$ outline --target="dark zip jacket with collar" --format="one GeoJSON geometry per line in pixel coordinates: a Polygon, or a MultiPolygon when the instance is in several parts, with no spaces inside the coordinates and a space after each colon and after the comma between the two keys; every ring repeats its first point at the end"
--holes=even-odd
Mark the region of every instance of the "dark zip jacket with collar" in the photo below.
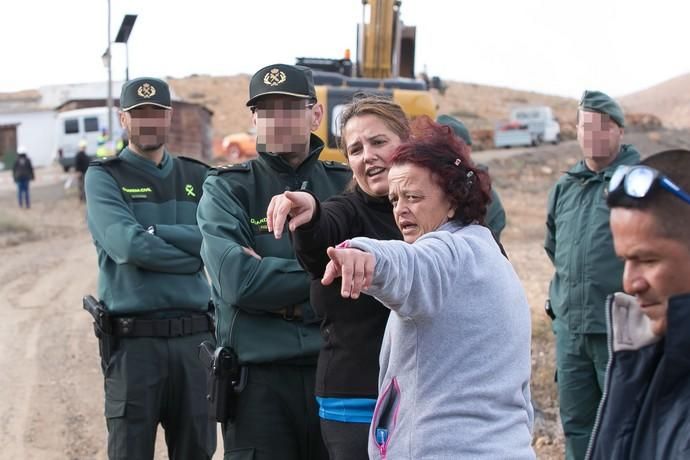
{"type": "Polygon", "coordinates": [[[373,297],[363,294],[357,299],[345,299],[340,295],[341,285],[340,278],[327,287],[320,283],[329,259],[325,250],[351,238],[360,236],[381,240],[401,240],[402,236],[395,222],[392,206],[387,197],[371,197],[358,188],[321,203],[317,202],[317,209],[311,221],[297,229],[292,235],[298,259],[312,276],[311,293],[312,305],[323,320],[321,326],[324,344],[319,355],[316,379],[316,396],[346,398],[376,398],[378,394],[379,354],[384,333],[390,311],[373,297]]]}
{"type": "Polygon", "coordinates": [[[623,294],[617,294],[608,300],[608,335],[611,354],[607,372],[605,387],[590,445],[587,458],[591,460],[666,460],[690,458],[690,293],[674,297],[669,300],[666,335],[662,337],[655,336],[651,330],[649,319],[643,314],[639,305],[633,297],[623,294]]]}

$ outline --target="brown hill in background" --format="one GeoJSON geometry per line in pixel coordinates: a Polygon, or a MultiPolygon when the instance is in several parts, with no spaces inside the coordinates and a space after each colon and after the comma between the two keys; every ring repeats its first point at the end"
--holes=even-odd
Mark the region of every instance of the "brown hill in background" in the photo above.
{"type": "Polygon", "coordinates": [[[627,112],[641,112],[653,114],[660,118],[663,124],[668,127],[683,129],[690,128],[690,73],[688,73],[635,93],[624,96],[619,99],[627,112]]]}
{"type": "MultiPolygon", "coordinates": [[[[434,92],[439,114],[449,114],[460,118],[473,132],[493,130],[495,122],[508,118],[511,109],[518,106],[533,105],[549,105],[561,123],[565,138],[573,138],[577,101],[573,99],[505,88],[449,81],[444,95],[434,92]]],[[[184,78],[167,78],[176,95],[187,101],[203,104],[214,112],[213,121],[214,137],[220,139],[227,134],[246,130],[251,127],[251,119],[249,111],[245,106],[248,92],[249,75],[242,74],[234,76],[215,76],[196,75],[184,78]]]]}
{"type": "Polygon", "coordinates": [[[168,82],[177,96],[186,101],[201,104],[213,111],[212,121],[213,125],[213,152],[219,152],[222,139],[225,135],[236,132],[245,131],[251,127],[251,115],[245,104],[248,97],[248,90],[250,75],[240,74],[233,76],[219,76],[197,75],[181,78],[166,77],[168,82]]]}
{"type": "MultiPolygon", "coordinates": [[[[572,139],[576,137],[575,125],[578,101],[575,99],[507,88],[477,84],[447,81],[448,88],[443,96],[434,90],[434,98],[437,104],[439,114],[449,114],[462,120],[472,132],[473,138],[477,139],[477,148],[491,148],[493,129],[497,121],[507,119],[511,110],[517,106],[540,105],[550,106],[561,125],[562,139],[572,139]]],[[[195,75],[181,79],[172,78],[168,79],[177,95],[185,100],[203,104],[214,112],[213,124],[215,142],[218,146],[221,139],[227,134],[248,130],[251,126],[251,117],[245,105],[248,91],[249,75],[241,74],[234,76],[217,76],[195,75]]],[[[646,131],[664,126],[679,128],[690,128],[690,73],[660,84],[643,91],[619,98],[626,111],[626,130],[631,131],[646,131]]]]}
{"type": "Polygon", "coordinates": [[[507,120],[512,109],[520,106],[543,105],[549,106],[560,123],[562,138],[567,139],[574,139],[576,135],[575,125],[578,101],[574,99],[507,88],[476,84],[450,81],[444,95],[435,94],[439,114],[448,114],[462,120],[469,128],[475,141],[480,144],[474,148],[490,148],[493,143],[493,130],[497,121],[507,120]]]}

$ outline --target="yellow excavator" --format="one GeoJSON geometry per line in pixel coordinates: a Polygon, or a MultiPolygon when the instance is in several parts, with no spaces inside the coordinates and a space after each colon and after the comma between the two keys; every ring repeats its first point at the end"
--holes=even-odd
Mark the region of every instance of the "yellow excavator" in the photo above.
{"type": "MultiPolygon", "coordinates": [[[[310,58],[297,58],[297,64],[312,68],[318,101],[325,107],[324,119],[316,133],[326,144],[319,159],[344,162],[345,158],[337,148],[339,132],[338,116],[356,93],[378,94],[392,97],[403,109],[410,119],[425,114],[435,119],[436,107],[430,89],[435,88],[441,92],[445,89],[439,78],[421,80],[415,78],[414,70],[416,27],[404,25],[400,18],[401,0],[361,0],[363,11],[362,23],[358,25],[356,62],[351,61],[349,49],[342,59],[310,58]]],[[[223,141],[224,161],[239,162],[256,155],[255,146],[255,133],[238,133],[227,136],[223,141]]]]}
{"type": "Polygon", "coordinates": [[[311,68],[313,72],[318,100],[325,106],[325,116],[320,128],[316,133],[327,144],[320,157],[324,160],[344,161],[344,156],[337,150],[338,126],[338,115],[356,93],[378,94],[392,97],[404,110],[410,119],[425,114],[435,119],[436,105],[430,91],[432,87],[443,91],[443,83],[435,76],[431,81],[415,79],[414,63],[416,27],[404,25],[400,18],[401,0],[362,0],[363,22],[358,26],[357,59],[354,64],[347,49],[343,59],[297,58],[297,64],[311,68]]]}

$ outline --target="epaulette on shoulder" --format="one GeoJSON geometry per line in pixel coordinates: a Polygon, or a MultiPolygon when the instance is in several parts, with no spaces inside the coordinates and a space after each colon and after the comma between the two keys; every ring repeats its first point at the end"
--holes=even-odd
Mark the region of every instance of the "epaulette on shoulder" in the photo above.
{"type": "Polygon", "coordinates": [[[92,166],[107,166],[121,161],[120,157],[117,155],[113,156],[92,159],[89,165],[92,166]]]}
{"type": "Polygon", "coordinates": [[[251,169],[251,162],[244,162],[246,163],[230,164],[224,165],[213,168],[209,171],[209,175],[219,175],[231,172],[249,172],[251,169]]]}
{"type": "Polygon", "coordinates": [[[186,161],[195,163],[203,166],[208,169],[211,166],[206,163],[195,158],[184,156],[179,155],[175,157],[177,158],[186,161]]]}
{"type": "Polygon", "coordinates": [[[322,161],[322,162],[326,168],[330,169],[348,171],[350,170],[350,167],[345,163],[338,162],[330,160],[326,160],[328,161],[322,161]]]}

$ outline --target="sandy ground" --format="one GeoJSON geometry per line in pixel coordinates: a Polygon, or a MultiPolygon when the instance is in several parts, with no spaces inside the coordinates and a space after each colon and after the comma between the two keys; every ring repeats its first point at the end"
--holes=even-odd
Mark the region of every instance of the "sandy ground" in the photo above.
{"type": "MultiPolygon", "coordinates": [[[[37,187],[33,187],[33,208],[27,211],[17,209],[8,172],[0,172],[0,367],[0,459],[50,460],[104,459],[106,434],[103,415],[103,383],[98,361],[97,344],[92,332],[90,317],[81,308],[81,297],[96,290],[97,269],[95,251],[85,225],[84,207],[77,202],[76,190],[63,188],[64,176],[54,167],[38,171],[37,187]]],[[[538,423],[535,429],[535,445],[540,459],[562,459],[562,434],[558,423],[556,389],[553,380],[553,342],[549,324],[542,308],[552,270],[542,248],[546,198],[548,189],[562,172],[579,159],[579,149],[573,141],[556,146],[547,146],[536,149],[476,153],[476,159],[489,164],[494,182],[508,213],[508,227],[503,236],[504,244],[526,289],[533,312],[533,392],[539,411],[538,423]]],[[[632,134],[627,137],[646,154],[673,146],[690,147],[690,132],[667,131],[662,133],[632,134]]],[[[156,459],[167,459],[162,433],[159,433],[156,459]]],[[[214,459],[222,458],[219,448],[214,459]]]]}

